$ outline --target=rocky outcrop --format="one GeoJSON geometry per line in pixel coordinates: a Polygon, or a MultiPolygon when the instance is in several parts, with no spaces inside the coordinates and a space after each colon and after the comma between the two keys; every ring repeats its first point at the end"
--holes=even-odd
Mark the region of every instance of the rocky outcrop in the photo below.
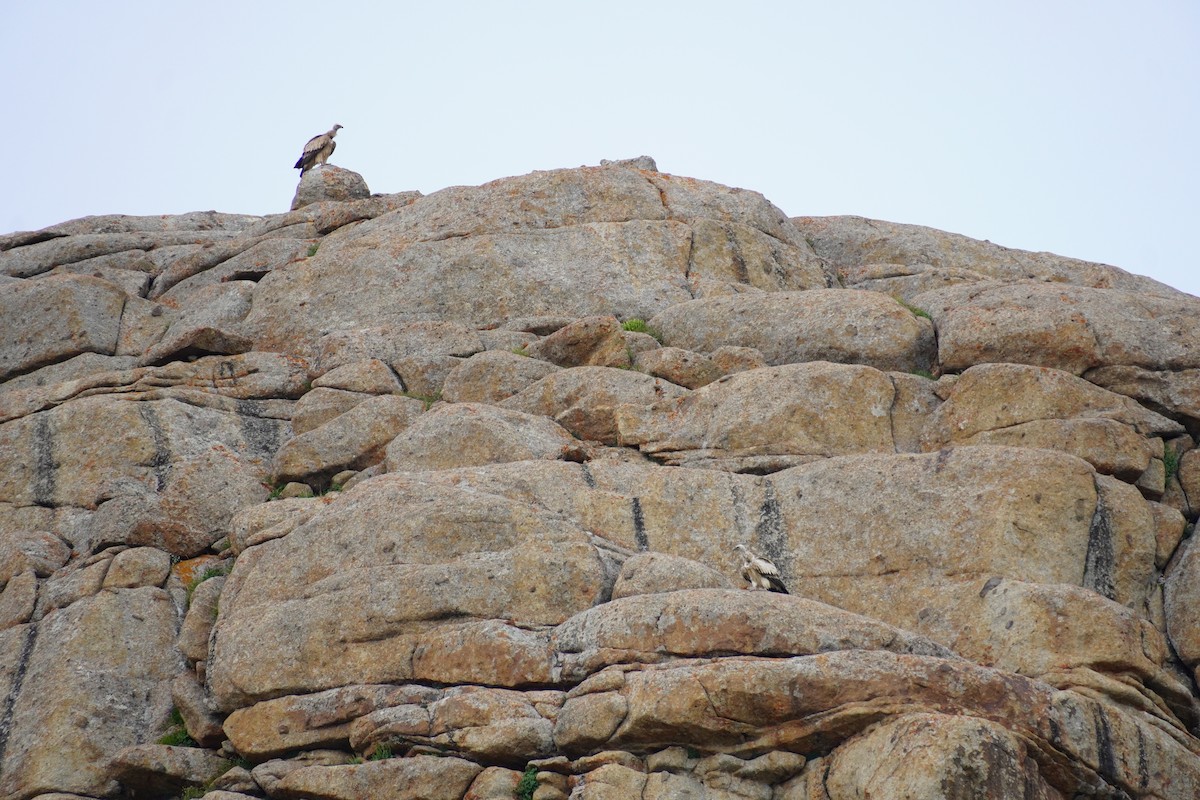
{"type": "Polygon", "coordinates": [[[1200,509],[1200,345],[1194,327],[1200,300],[1113,267],[1013,250],[925,228],[847,217],[790,219],[756,193],[661,173],[647,156],[436,191],[371,196],[361,175],[331,166],[308,171],[287,214],[88,218],[0,239],[0,798],[359,798],[363,797],[839,800],[864,797],[1179,798],[1200,796],[1200,554],[1191,532],[1200,509]],[[744,542],[777,565],[790,594],[746,590],[732,546],[744,542]]]}

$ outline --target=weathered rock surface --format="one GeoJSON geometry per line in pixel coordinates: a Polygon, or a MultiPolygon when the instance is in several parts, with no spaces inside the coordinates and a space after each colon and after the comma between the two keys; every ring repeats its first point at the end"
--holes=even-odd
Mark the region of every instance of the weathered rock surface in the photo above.
{"type": "Polygon", "coordinates": [[[620,405],[615,414],[622,444],[634,445],[657,460],[676,465],[710,466],[748,472],[771,471],[808,460],[855,452],[892,452],[894,445],[890,415],[896,390],[886,374],[872,368],[819,361],[743,372],[704,387],[685,397],[642,406],[620,405]]]}
{"type": "Polygon", "coordinates": [[[607,316],[585,318],[566,325],[543,339],[526,346],[525,351],[528,356],[565,367],[596,366],[628,368],[632,360],[623,333],[621,324],[615,317],[607,316]]]}
{"type": "Polygon", "coordinates": [[[230,762],[217,754],[204,749],[150,744],[127,748],[119,753],[114,762],[116,776],[125,790],[141,794],[170,794],[187,787],[205,786],[228,769],[230,762]]]}
{"type": "Polygon", "coordinates": [[[463,797],[474,778],[482,770],[479,765],[461,758],[419,755],[408,758],[386,760],[363,764],[327,767],[318,766],[306,767],[290,773],[279,782],[274,796],[288,800],[356,800],[356,798],[386,796],[400,800],[457,800],[463,797]]]}
{"type": "Polygon", "coordinates": [[[911,302],[931,314],[938,331],[939,360],[944,370],[959,371],[979,363],[1020,363],[1057,368],[1078,375],[1098,366],[1121,366],[1177,370],[1200,368],[1200,332],[1186,322],[1200,312],[1200,299],[1178,293],[1168,296],[1034,282],[1005,284],[991,282],[943,288],[915,296],[911,302]]]}
{"type": "Polygon", "coordinates": [[[125,292],[107,281],[88,276],[62,275],[35,281],[19,281],[0,285],[0,315],[5,321],[5,330],[11,332],[0,346],[0,379],[88,352],[115,355],[125,292]]]}
{"type": "Polygon", "coordinates": [[[315,480],[321,482],[346,469],[361,470],[383,460],[389,442],[420,418],[426,408],[424,402],[412,398],[388,394],[371,397],[317,427],[287,441],[277,452],[272,467],[272,476],[275,483],[315,480]]]}
{"type": "Polygon", "coordinates": [[[663,553],[647,552],[634,555],[626,560],[613,588],[613,600],[631,596],[698,588],[735,588],[729,578],[713,568],[688,559],[663,553]]]}
{"type": "Polygon", "coordinates": [[[695,389],[713,382],[726,373],[709,356],[675,347],[659,347],[636,354],[634,368],[653,376],[661,378],[689,389],[695,389]]]}
{"type": "Polygon", "coordinates": [[[419,417],[387,445],[387,471],[394,472],[446,469],[509,461],[552,459],[582,460],[583,452],[578,441],[559,425],[544,417],[478,403],[442,404],[419,417]]]}
{"type": "Polygon", "coordinates": [[[867,275],[889,284],[887,294],[898,294],[908,282],[904,277],[929,272],[938,273],[938,280],[949,283],[964,279],[1016,281],[1035,279],[1095,288],[1109,288],[1173,298],[1180,298],[1182,293],[1154,280],[1113,267],[1047,253],[1022,251],[922,226],[874,220],[853,216],[793,218],[793,222],[818,255],[836,265],[848,285],[859,285],[867,275]]]}
{"type": "Polygon", "coordinates": [[[760,351],[770,366],[818,360],[869,365],[877,369],[902,371],[929,370],[936,357],[933,325],[886,295],[856,290],[821,289],[803,292],[772,292],[703,299],[675,305],[652,318],[648,323],[663,335],[665,344],[708,354],[723,346],[751,347],[760,351]]]}
{"type": "Polygon", "coordinates": [[[499,403],[525,389],[558,369],[555,365],[536,359],[501,350],[490,350],[475,355],[456,366],[446,377],[443,387],[443,399],[452,403],[499,403]]]}
{"type": "Polygon", "coordinates": [[[326,164],[306,171],[301,178],[291,205],[293,211],[314,203],[333,201],[348,201],[361,200],[370,196],[370,192],[365,181],[361,175],[353,171],[326,164]]]}
{"type": "Polygon", "coordinates": [[[165,591],[153,587],[100,593],[74,603],[36,623],[9,630],[21,641],[15,661],[5,663],[20,686],[16,696],[11,682],[7,689],[5,744],[0,769],[0,791],[4,796],[24,797],[52,791],[66,791],[95,797],[113,795],[118,788],[112,762],[125,747],[147,743],[165,724],[171,703],[170,682],[183,665],[174,647],[175,608],[165,591]]]}
{"type": "Polygon", "coordinates": [[[627,403],[652,403],[659,399],[682,397],[688,391],[671,383],[632,371],[601,367],[577,367],[553,372],[499,404],[505,408],[549,417],[578,438],[618,445],[618,429],[617,414],[621,405],[627,403]]]}
{"type": "Polygon", "coordinates": [[[559,170],[497,181],[481,187],[458,187],[431,194],[388,216],[358,225],[351,234],[326,239],[318,253],[299,268],[275,272],[263,279],[248,324],[262,349],[293,349],[320,329],[348,328],[353,310],[354,325],[377,325],[419,319],[451,318],[490,325],[511,317],[566,312],[577,317],[605,314],[646,319],[665,306],[688,300],[687,275],[737,282],[761,282],[777,288],[813,288],[829,282],[807,245],[785,216],[755,193],[731,191],[711,184],[613,166],[595,169],[559,170]],[[394,292],[401,302],[381,305],[379,299],[394,292]],[[335,296],[320,289],[329,284],[343,287],[335,296]],[[514,204],[513,197],[532,197],[535,202],[514,204]],[[521,290],[525,283],[537,285],[536,293],[521,290]]]}
{"type": "Polygon", "coordinates": [[[871,797],[1180,798],[1200,796],[1200,579],[1193,527],[1200,509],[1200,342],[1194,325],[1200,300],[1112,267],[1010,249],[928,229],[849,217],[790,219],[756,193],[662,173],[645,157],[442,190],[371,195],[358,174],[328,166],[305,174],[291,212],[263,217],[221,214],[88,218],[0,237],[0,713],[0,798],[15,800],[172,796],[202,786],[214,800],[389,797],[830,800],[871,797]],[[777,564],[790,594],[744,590],[739,542],[777,564]]]}
{"type": "Polygon", "coordinates": [[[930,414],[922,436],[923,450],[933,450],[953,444],[987,444],[1038,447],[1072,453],[1090,462],[1097,470],[1134,481],[1149,467],[1151,458],[1161,459],[1161,441],[1154,437],[1181,435],[1184,427],[1143,407],[1127,397],[1110,392],[1060,370],[1012,364],[984,364],[967,369],[949,388],[945,402],[930,414]]]}

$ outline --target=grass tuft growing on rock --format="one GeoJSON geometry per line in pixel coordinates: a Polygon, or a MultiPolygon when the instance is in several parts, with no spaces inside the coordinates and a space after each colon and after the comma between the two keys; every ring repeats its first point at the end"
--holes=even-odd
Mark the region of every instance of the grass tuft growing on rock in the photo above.
{"type": "Polygon", "coordinates": [[[426,405],[424,410],[428,411],[433,404],[443,399],[440,391],[433,395],[423,395],[410,392],[402,392],[400,395],[422,401],[426,405]]]}
{"type": "Polygon", "coordinates": [[[167,733],[156,740],[157,744],[173,746],[198,747],[198,743],[188,734],[181,714],[177,708],[172,708],[169,719],[171,726],[167,733]]]}
{"type": "Polygon", "coordinates": [[[930,380],[935,380],[934,376],[930,371],[926,370],[919,369],[911,370],[911,374],[930,380]]]}
{"type": "Polygon", "coordinates": [[[306,257],[313,257],[318,251],[319,247],[319,243],[314,243],[307,249],[306,257]]]}
{"type": "Polygon", "coordinates": [[[381,744],[376,746],[369,756],[367,760],[374,761],[386,760],[395,757],[392,746],[388,744],[381,744]]]}
{"type": "Polygon", "coordinates": [[[661,344],[664,342],[661,333],[654,329],[648,326],[644,320],[637,318],[633,318],[622,323],[622,329],[631,332],[644,333],[651,336],[661,344]]]}
{"type": "Polygon", "coordinates": [[[893,298],[911,313],[915,316],[924,318],[932,321],[932,318],[928,312],[920,308],[910,304],[898,297],[893,298]]]}
{"type": "Polygon", "coordinates": [[[1169,482],[1173,478],[1178,474],[1179,467],[1181,456],[1179,449],[1168,444],[1164,444],[1163,460],[1165,472],[1165,480],[1169,482]]]}
{"type": "Polygon", "coordinates": [[[538,785],[537,777],[538,769],[533,766],[528,766],[523,773],[521,778],[516,788],[515,797],[519,800],[532,800],[533,795],[538,785]]]}
{"type": "Polygon", "coordinates": [[[228,574],[228,566],[224,565],[207,567],[203,572],[186,586],[187,597],[189,604],[192,596],[196,588],[202,583],[212,578],[220,576],[224,576],[228,574]]]}

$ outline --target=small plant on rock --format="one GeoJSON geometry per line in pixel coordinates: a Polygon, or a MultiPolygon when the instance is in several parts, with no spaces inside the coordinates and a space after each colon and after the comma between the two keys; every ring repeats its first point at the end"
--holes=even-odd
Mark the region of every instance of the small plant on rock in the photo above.
{"type": "Polygon", "coordinates": [[[918,317],[922,317],[932,321],[932,318],[928,312],[922,309],[912,305],[897,297],[896,301],[914,315],[918,317]]]}
{"type": "Polygon", "coordinates": [[[198,747],[197,742],[191,738],[186,729],[182,716],[177,708],[173,708],[169,718],[171,726],[167,733],[162,736],[157,740],[157,744],[173,746],[198,747]]]}
{"type": "Polygon", "coordinates": [[[625,321],[622,325],[623,330],[633,332],[640,332],[644,333],[648,331],[647,323],[643,319],[633,318],[625,321]]]}
{"type": "Polygon", "coordinates": [[[663,341],[661,333],[647,325],[645,321],[637,318],[633,318],[622,323],[622,329],[629,332],[644,333],[651,336],[662,345],[663,341]]]}
{"type": "Polygon", "coordinates": [[[927,370],[917,369],[911,371],[911,374],[930,380],[935,380],[933,374],[927,370]]]}
{"type": "Polygon", "coordinates": [[[316,254],[319,248],[319,243],[314,243],[308,248],[306,256],[310,258],[316,254]]]}
{"type": "Polygon", "coordinates": [[[538,769],[533,766],[528,766],[523,773],[521,778],[516,788],[515,797],[519,800],[532,800],[533,795],[538,785],[537,777],[538,769]]]}
{"type": "Polygon", "coordinates": [[[1165,480],[1169,482],[1178,472],[1181,456],[1179,449],[1168,444],[1164,444],[1163,460],[1165,472],[1165,480]]]}
{"type": "Polygon", "coordinates": [[[181,800],[197,800],[207,794],[208,790],[205,786],[188,786],[183,789],[180,795],[181,800]]]}
{"type": "Polygon", "coordinates": [[[202,583],[212,578],[220,576],[224,576],[228,574],[228,567],[224,565],[207,567],[198,577],[197,577],[186,586],[187,596],[189,603],[196,588],[202,583]]]}
{"type": "Polygon", "coordinates": [[[390,759],[394,757],[394,753],[391,745],[387,744],[378,744],[369,756],[368,760],[373,761],[377,761],[390,759]]]}
{"type": "Polygon", "coordinates": [[[428,411],[433,404],[443,399],[440,391],[432,395],[423,395],[411,392],[401,392],[402,396],[408,397],[422,401],[426,405],[424,410],[428,411]]]}

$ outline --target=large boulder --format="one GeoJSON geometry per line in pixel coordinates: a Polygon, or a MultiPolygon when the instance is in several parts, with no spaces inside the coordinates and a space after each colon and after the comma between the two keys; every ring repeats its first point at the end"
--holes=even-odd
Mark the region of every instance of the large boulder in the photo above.
{"type": "Polygon", "coordinates": [[[3,760],[0,764],[0,792],[6,797],[32,797],[45,792],[70,792],[95,797],[114,796],[118,789],[111,763],[125,747],[147,743],[163,732],[171,706],[171,679],[183,669],[182,658],[173,646],[177,624],[174,603],[165,591],[154,587],[102,592],[77,602],[35,624],[11,630],[26,638],[17,663],[4,665],[21,678],[18,684],[9,688],[3,760]]]}
{"type": "Polygon", "coordinates": [[[953,448],[930,454],[857,454],[822,460],[777,473],[770,478],[778,516],[764,542],[789,585],[802,594],[918,631],[924,601],[918,598],[922,586],[937,587],[951,577],[1001,577],[1039,583],[1081,585],[1139,611],[1154,583],[1155,522],[1146,502],[1130,485],[1098,476],[1085,461],[1065,454],[1033,449],[977,446],[953,448]],[[973,512],[987,507],[987,515],[973,512]]]}
{"type": "Polygon", "coordinates": [[[38,280],[17,281],[0,284],[0,318],[4,319],[6,334],[0,342],[0,379],[87,352],[115,355],[122,311],[126,297],[124,291],[109,282],[89,276],[61,275],[38,280]]]}
{"type": "MultiPolygon", "coordinates": [[[[219,706],[230,710],[247,701],[356,683],[360,684],[414,679],[414,650],[431,646],[429,635],[442,626],[504,618],[525,625],[555,624],[603,600],[610,592],[616,569],[583,529],[526,502],[457,488],[434,486],[399,475],[386,475],[359,484],[284,538],[270,540],[243,553],[225,585],[208,677],[219,706]],[[557,557],[547,564],[544,554],[552,549],[557,557]]],[[[545,682],[544,672],[510,678],[519,682],[545,682]]],[[[461,651],[464,634],[455,632],[452,647],[461,651]]],[[[471,673],[472,665],[459,659],[455,668],[471,673]]]]}
{"type": "Polygon", "coordinates": [[[456,366],[445,378],[442,399],[452,403],[474,402],[479,403],[498,403],[516,394],[560,368],[547,362],[504,350],[490,350],[475,355],[456,366]]]}
{"type": "Polygon", "coordinates": [[[621,443],[635,446],[655,459],[670,464],[712,467],[751,472],[768,472],[813,459],[856,452],[893,452],[895,448],[890,417],[896,389],[887,375],[871,367],[817,361],[742,372],[703,387],[680,399],[665,399],[652,405],[633,405],[629,400],[615,411],[621,443]]]}
{"type": "Polygon", "coordinates": [[[842,800],[870,795],[1170,798],[1200,796],[1196,545],[1188,526],[1200,505],[1198,300],[1111,267],[1005,248],[927,229],[843,217],[790,219],[756,193],[660,173],[646,157],[443,190],[370,196],[358,175],[326,166],[303,176],[312,201],[286,214],[92,218],[0,237],[0,384],[0,796],[14,800],[165,796],[203,785],[214,800],[388,796],[486,798],[842,800]],[[777,563],[789,594],[748,590],[738,543],[777,563]]]}
{"type": "Polygon", "coordinates": [[[420,418],[425,410],[425,404],[419,400],[398,395],[386,394],[369,398],[321,425],[287,441],[276,453],[271,470],[274,482],[280,484],[290,481],[312,481],[322,483],[343,470],[360,470],[383,461],[389,444],[394,438],[420,418]]]}
{"type": "Polygon", "coordinates": [[[910,371],[930,369],[937,356],[933,327],[929,320],[916,315],[888,296],[872,292],[837,289],[821,289],[802,292],[773,292],[701,299],[675,305],[652,318],[648,323],[662,334],[665,344],[699,352],[712,352],[723,346],[753,347],[760,351],[769,365],[777,365],[810,361],[824,361],[863,364],[882,370],[910,371]]]}
{"type": "Polygon", "coordinates": [[[945,402],[929,415],[922,436],[923,449],[930,451],[954,444],[987,444],[1038,447],[1072,453],[1090,462],[1098,470],[1134,481],[1149,467],[1151,458],[1162,458],[1160,437],[1183,434],[1182,425],[1146,409],[1126,396],[1110,392],[1071,374],[1055,369],[1015,364],[985,364],[969,368],[949,387],[945,402]]]}
{"type": "MultiPolygon", "coordinates": [[[[1058,691],[1045,684],[959,661],[878,651],[847,650],[801,657],[766,659],[731,658],[699,663],[675,662],[633,670],[611,668],[593,676],[569,696],[557,718],[554,733],[557,748],[572,755],[607,750],[643,750],[665,742],[703,740],[729,754],[757,754],[769,749],[805,753],[832,748],[890,715],[946,712],[988,720],[1006,729],[1035,750],[1039,775],[1066,796],[1122,791],[1137,796],[1190,796],[1200,790],[1200,769],[1189,746],[1171,734],[1118,709],[1074,693],[1058,691]]],[[[1022,761],[1022,771],[1034,768],[1022,761]]]]}
{"type": "Polygon", "coordinates": [[[618,409],[625,403],[650,404],[659,399],[683,397],[688,391],[669,382],[636,372],[606,367],[593,366],[569,368],[553,372],[500,403],[503,408],[549,417],[578,438],[618,445],[618,409]]]}
{"type": "Polygon", "coordinates": [[[483,404],[458,403],[440,405],[418,418],[387,445],[387,468],[389,472],[441,469],[509,461],[568,458],[576,461],[582,458],[580,443],[559,425],[544,417],[483,404]]]}
{"type": "Polygon", "coordinates": [[[923,226],[868,219],[856,216],[794,217],[793,222],[818,255],[835,265],[848,285],[860,285],[865,281],[873,281],[875,290],[910,297],[933,285],[988,280],[1016,281],[1034,279],[1095,288],[1108,288],[1172,298],[1182,297],[1180,292],[1157,281],[1110,266],[1043,252],[1027,252],[923,226]],[[910,291],[914,285],[921,287],[915,292],[910,291]]]}
{"type": "Polygon", "coordinates": [[[456,187],[429,195],[393,212],[326,237],[316,255],[288,269],[272,272],[261,281],[247,325],[259,348],[301,352],[323,331],[428,319],[450,319],[485,327],[513,317],[568,313],[577,317],[600,315],[647,319],[668,306],[691,299],[687,276],[734,283],[760,282],[776,289],[805,289],[830,285],[820,263],[785,216],[755,193],[613,165],[538,173],[500,180],[480,187],[456,187]]]}
{"type": "Polygon", "coordinates": [[[911,302],[931,314],[938,331],[939,360],[944,371],[960,371],[976,364],[1006,362],[1052,367],[1078,375],[1100,366],[1131,366],[1154,370],[1180,370],[1200,367],[1200,331],[1188,321],[1200,313],[1200,299],[1174,292],[1171,296],[1037,282],[998,283],[992,282],[939,289],[915,296],[911,302]]]}
{"type": "Polygon", "coordinates": [[[327,202],[340,202],[365,199],[371,195],[364,178],[358,173],[328,164],[323,164],[305,171],[301,178],[291,205],[293,211],[314,203],[327,202]]]}
{"type": "Polygon", "coordinates": [[[26,505],[67,505],[100,510],[83,539],[72,542],[82,550],[101,543],[149,544],[183,556],[195,554],[223,536],[224,527],[237,508],[265,499],[269,459],[286,433],[286,422],[190,405],[173,399],[133,401],[101,395],[81,399],[0,425],[0,448],[17,456],[0,462],[0,500],[26,505]]]}
{"type": "Polygon", "coordinates": [[[824,782],[830,798],[870,797],[877,794],[905,797],[967,797],[1026,798],[1030,800],[1051,800],[1061,796],[1041,774],[1034,756],[1035,750],[1015,732],[987,719],[931,713],[920,713],[897,717],[848,741],[831,756],[824,782]]]}

